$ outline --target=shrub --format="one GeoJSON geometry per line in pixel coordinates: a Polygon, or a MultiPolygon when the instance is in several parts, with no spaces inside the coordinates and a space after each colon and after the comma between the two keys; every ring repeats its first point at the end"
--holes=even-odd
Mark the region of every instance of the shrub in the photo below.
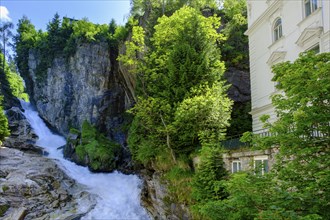
{"type": "MultiPolygon", "coordinates": [[[[81,137],[81,143],[75,149],[77,155],[80,163],[85,163],[87,158],[88,165],[91,169],[96,171],[101,170],[112,170],[116,168],[116,164],[117,158],[120,152],[120,145],[113,142],[107,139],[104,135],[99,133],[96,128],[92,126],[88,121],[84,121],[82,126],[81,137]]],[[[72,132],[78,132],[75,128],[72,132]]]]}

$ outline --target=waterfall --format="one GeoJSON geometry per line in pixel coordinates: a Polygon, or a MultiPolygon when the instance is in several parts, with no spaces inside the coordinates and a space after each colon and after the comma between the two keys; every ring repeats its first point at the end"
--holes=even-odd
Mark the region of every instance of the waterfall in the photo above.
{"type": "Polygon", "coordinates": [[[39,138],[36,144],[44,149],[49,153],[48,157],[54,159],[63,170],[72,178],[78,182],[88,187],[89,192],[97,195],[97,203],[94,209],[81,219],[84,219],[136,219],[150,219],[150,218],[145,210],[140,204],[141,180],[135,175],[125,175],[119,172],[107,173],[93,173],[88,170],[88,168],[77,165],[74,163],[63,158],[62,150],[58,150],[59,147],[63,146],[66,142],[64,138],[51,132],[44,122],[38,115],[37,110],[36,112],[28,102],[21,101],[21,104],[24,110],[24,114],[39,138]]]}

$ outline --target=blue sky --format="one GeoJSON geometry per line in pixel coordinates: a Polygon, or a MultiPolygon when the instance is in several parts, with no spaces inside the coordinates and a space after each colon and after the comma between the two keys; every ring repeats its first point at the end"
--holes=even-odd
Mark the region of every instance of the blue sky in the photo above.
{"type": "Polygon", "coordinates": [[[8,16],[15,25],[15,30],[19,19],[24,15],[28,17],[37,29],[41,29],[45,30],[48,22],[53,18],[55,13],[58,12],[61,17],[66,16],[71,18],[80,19],[86,16],[90,22],[101,24],[108,24],[113,17],[116,20],[117,24],[125,24],[130,10],[130,0],[33,0],[0,0],[1,9],[0,16],[2,21],[8,16]]]}

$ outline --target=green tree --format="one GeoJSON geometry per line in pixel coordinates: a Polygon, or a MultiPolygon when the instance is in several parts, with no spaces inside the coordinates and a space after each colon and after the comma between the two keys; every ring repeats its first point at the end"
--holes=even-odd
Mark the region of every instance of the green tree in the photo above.
{"type": "Polygon", "coordinates": [[[218,147],[210,147],[206,146],[201,149],[200,157],[200,161],[195,175],[192,182],[193,190],[193,198],[199,203],[195,208],[197,211],[206,203],[213,201],[221,200],[227,196],[224,190],[224,182],[223,180],[227,178],[228,174],[224,166],[222,158],[223,150],[218,147]]]}
{"type": "MultiPolygon", "coordinates": [[[[9,99],[12,96],[28,101],[28,95],[26,94],[22,77],[16,72],[15,64],[11,62],[11,68],[5,61],[4,65],[1,65],[1,72],[3,72],[5,76],[3,77],[5,78],[0,80],[2,83],[1,87],[8,87],[8,91],[6,92],[5,93],[6,88],[1,88],[5,96],[5,97],[9,99]],[[4,66],[4,69],[2,69],[2,66],[4,66]],[[9,96],[6,96],[7,92],[9,96]]],[[[0,53],[0,57],[2,61],[3,54],[0,53]]]]}
{"type": "Polygon", "coordinates": [[[99,25],[89,22],[87,18],[84,18],[84,19],[77,21],[73,23],[73,37],[74,37],[84,42],[89,42],[98,41],[103,39],[104,41],[107,37],[108,31],[109,28],[108,25],[99,25]]]}
{"type": "Polygon", "coordinates": [[[14,26],[13,23],[9,22],[2,22],[1,26],[0,27],[0,33],[2,33],[1,38],[2,38],[1,45],[2,53],[4,54],[2,63],[3,65],[2,67],[4,70],[5,66],[5,59],[7,54],[6,47],[7,46],[12,46],[12,45],[9,41],[9,40],[13,35],[11,30],[12,30],[14,26]]]}
{"type": "Polygon", "coordinates": [[[330,77],[329,73],[330,65],[330,53],[315,54],[310,52],[306,54],[301,54],[295,62],[284,62],[273,67],[274,76],[272,80],[278,82],[277,88],[283,92],[273,96],[272,101],[278,119],[272,123],[268,122],[269,116],[263,116],[262,119],[265,123],[265,127],[273,134],[269,137],[252,136],[254,145],[258,149],[268,149],[272,147],[278,147],[279,151],[276,157],[276,162],[270,173],[263,176],[244,174],[235,175],[226,185],[226,190],[229,194],[228,199],[211,204],[203,213],[211,212],[212,208],[220,213],[225,213],[224,218],[217,219],[329,219],[330,194],[328,185],[330,184],[329,140],[330,134],[329,124],[330,118],[330,92],[330,77]]]}
{"type": "Polygon", "coordinates": [[[221,49],[224,61],[226,62],[226,66],[233,66],[239,69],[245,70],[249,70],[249,62],[248,41],[248,37],[244,33],[247,29],[247,8],[245,0],[224,0],[223,7],[222,11],[225,25],[221,32],[224,34],[227,39],[221,43],[221,49]]]}
{"type": "Polygon", "coordinates": [[[219,18],[212,16],[206,19],[198,10],[188,7],[183,7],[169,17],[164,16],[158,20],[158,24],[154,27],[155,33],[150,41],[152,44],[149,51],[141,58],[137,58],[133,56],[144,48],[142,30],[138,32],[137,36],[133,35],[131,44],[135,44],[135,51],[129,51],[131,56],[126,57],[126,64],[134,64],[137,68],[135,72],[138,80],[137,85],[138,101],[132,111],[135,115],[129,138],[129,144],[133,154],[138,158],[146,158],[150,161],[166,150],[172,159],[172,164],[176,163],[176,158],[181,155],[186,155],[205,144],[213,144],[223,138],[225,129],[230,115],[230,109],[231,103],[224,93],[226,89],[221,78],[224,68],[216,44],[218,40],[222,39],[222,35],[217,33],[216,28],[220,25],[219,18]]]}
{"type": "Polygon", "coordinates": [[[23,18],[19,20],[18,25],[17,33],[14,37],[14,43],[16,52],[16,56],[15,59],[19,72],[24,75],[24,74],[28,74],[29,69],[28,64],[29,50],[34,47],[36,42],[38,38],[38,34],[34,26],[26,16],[23,16],[23,18]]]}
{"type": "Polygon", "coordinates": [[[117,144],[107,139],[103,134],[98,132],[96,128],[89,123],[89,122],[85,120],[82,125],[81,132],[71,129],[71,133],[78,133],[81,137],[80,141],[75,140],[77,143],[70,143],[75,145],[75,152],[78,157],[78,162],[85,165],[88,165],[91,170],[98,171],[113,171],[116,167],[116,163],[118,159],[120,148],[119,144],[117,144]]]}
{"type": "Polygon", "coordinates": [[[289,192],[297,200],[288,205],[302,215],[315,214],[319,214],[325,219],[329,219],[330,215],[328,211],[330,208],[330,193],[328,185],[330,185],[330,162],[329,158],[330,148],[330,92],[330,53],[315,54],[311,52],[302,55],[294,62],[285,62],[273,67],[274,76],[272,80],[278,82],[277,89],[283,91],[283,94],[273,95],[272,100],[278,119],[275,123],[266,123],[266,127],[275,135],[261,141],[262,146],[279,146],[280,149],[277,160],[276,170],[278,179],[283,182],[281,187],[289,192]]]}
{"type": "Polygon", "coordinates": [[[63,49],[64,47],[64,43],[62,39],[61,32],[61,21],[60,17],[58,13],[57,12],[54,16],[54,18],[48,23],[47,28],[48,33],[47,40],[48,40],[47,45],[48,50],[51,50],[57,53],[63,49]]]}
{"type": "Polygon", "coordinates": [[[1,146],[3,139],[4,141],[4,138],[10,135],[10,132],[8,128],[8,122],[7,118],[4,113],[3,107],[2,106],[3,96],[0,96],[0,144],[1,146]]]}

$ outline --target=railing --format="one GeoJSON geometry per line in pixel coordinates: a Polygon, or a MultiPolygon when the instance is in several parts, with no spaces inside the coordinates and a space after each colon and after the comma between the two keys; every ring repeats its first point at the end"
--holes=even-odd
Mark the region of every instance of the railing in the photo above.
{"type": "Polygon", "coordinates": [[[253,131],[254,134],[259,136],[260,137],[269,137],[274,135],[267,129],[261,129],[259,130],[253,131]]]}
{"type": "Polygon", "coordinates": [[[242,147],[248,147],[250,146],[249,143],[245,143],[240,141],[240,139],[242,136],[242,134],[238,135],[237,135],[229,137],[225,140],[221,142],[221,144],[225,149],[230,150],[234,150],[238,149],[242,147]]]}
{"type": "MultiPolygon", "coordinates": [[[[225,149],[230,150],[235,150],[244,147],[250,147],[250,143],[245,143],[240,141],[240,139],[242,136],[242,134],[238,135],[237,135],[229,137],[225,140],[221,142],[221,144],[225,149]]],[[[316,125],[312,128],[313,129],[311,132],[309,137],[317,138],[316,139],[316,140],[320,140],[329,139],[329,132],[321,132],[316,125]]],[[[261,129],[253,132],[254,134],[260,137],[266,137],[275,136],[278,134],[276,133],[272,133],[267,129],[261,129]]],[[[308,137],[306,136],[301,136],[299,137],[305,139],[308,137]]],[[[330,122],[329,125],[330,127],[330,122]]]]}
{"type": "MultiPolygon", "coordinates": [[[[313,126],[311,131],[310,132],[308,136],[299,136],[302,138],[312,137],[315,138],[324,138],[329,136],[329,132],[323,133],[325,132],[321,132],[317,126],[313,126]]],[[[254,134],[260,137],[264,137],[277,136],[277,133],[272,133],[267,129],[261,129],[259,130],[253,131],[254,134]]],[[[290,128],[288,132],[293,132],[295,128],[290,128]]],[[[329,126],[330,128],[330,124],[329,122],[329,126]]]]}

